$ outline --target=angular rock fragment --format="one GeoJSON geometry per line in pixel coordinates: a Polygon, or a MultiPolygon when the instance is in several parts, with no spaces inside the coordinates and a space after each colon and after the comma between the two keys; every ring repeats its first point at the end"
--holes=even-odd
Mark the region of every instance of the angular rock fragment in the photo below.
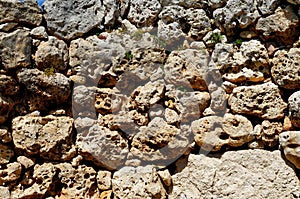
{"type": "Polygon", "coordinates": [[[35,54],[35,62],[38,68],[44,70],[48,68],[53,68],[57,70],[65,70],[67,66],[68,62],[68,51],[67,46],[65,42],[61,40],[59,40],[55,37],[49,35],[48,40],[49,41],[44,41],[40,43],[35,54]]]}
{"type": "Polygon", "coordinates": [[[10,95],[8,96],[14,95],[18,93],[20,87],[19,86],[16,81],[13,77],[2,74],[0,74],[0,93],[4,95],[10,95]]]}
{"type": "Polygon", "coordinates": [[[217,151],[221,149],[221,147],[226,146],[239,147],[255,138],[249,134],[253,131],[253,127],[251,123],[246,117],[239,115],[225,114],[224,117],[212,116],[204,117],[200,119],[193,122],[191,126],[192,131],[195,136],[194,138],[197,144],[202,149],[208,151],[217,151]]]}
{"type": "Polygon", "coordinates": [[[48,35],[44,26],[41,26],[34,28],[30,31],[30,36],[31,34],[32,38],[37,39],[48,39],[48,35]]]}
{"type": "Polygon", "coordinates": [[[47,27],[50,32],[55,35],[66,40],[71,40],[81,36],[93,29],[99,27],[104,17],[105,12],[105,8],[101,2],[96,0],[73,1],[53,0],[46,0],[43,6],[45,12],[44,16],[47,23],[47,27]]]}
{"type": "Polygon", "coordinates": [[[99,190],[103,191],[111,189],[112,183],[112,173],[108,171],[101,170],[97,172],[97,182],[99,190]]]}
{"type": "Polygon", "coordinates": [[[300,91],[297,91],[290,96],[288,100],[289,110],[289,115],[291,119],[292,125],[299,128],[300,126],[300,91]]]}
{"type": "Polygon", "coordinates": [[[0,33],[0,59],[2,60],[2,64],[6,70],[7,70],[19,67],[26,67],[31,65],[31,44],[32,40],[29,36],[29,31],[21,29],[19,29],[15,31],[10,33],[0,33]]]}
{"type": "Polygon", "coordinates": [[[9,145],[0,144],[0,165],[9,163],[10,159],[14,156],[14,151],[13,151],[12,147],[8,146],[9,145]]]}
{"type": "Polygon", "coordinates": [[[135,198],[143,198],[162,199],[166,199],[166,192],[161,181],[159,176],[155,169],[151,166],[144,167],[136,167],[138,168],[130,167],[124,167],[118,171],[114,173],[112,181],[112,187],[115,198],[122,198],[126,199],[135,198]]]}
{"type": "Polygon", "coordinates": [[[280,50],[276,52],[273,59],[272,60],[272,65],[273,65],[271,69],[272,76],[276,84],[277,84],[281,87],[287,89],[296,89],[300,88],[300,75],[299,71],[300,63],[300,48],[292,48],[288,51],[284,50],[280,50]]]}
{"type": "Polygon", "coordinates": [[[285,157],[292,163],[296,166],[296,168],[300,169],[300,131],[285,131],[279,135],[279,140],[281,148],[282,147],[285,157]]]}
{"type": "Polygon", "coordinates": [[[264,84],[249,86],[241,86],[233,89],[233,91],[229,98],[228,103],[231,109],[234,113],[251,115],[259,117],[265,119],[277,119],[284,117],[284,113],[283,111],[287,108],[287,104],[283,100],[281,96],[280,91],[275,84],[269,82],[264,84]]]}
{"type": "Polygon", "coordinates": [[[22,116],[14,118],[12,124],[12,135],[15,147],[18,151],[18,153],[23,154],[30,156],[38,154],[43,158],[53,160],[69,160],[74,157],[76,152],[74,147],[72,143],[73,129],[73,119],[65,116],[57,117],[49,115],[44,117],[36,116],[22,116]]]}
{"type": "Polygon", "coordinates": [[[132,0],[131,2],[129,11],[128,16],[128,20],[132,23],[136,25],[137,27],[148,26],[154,25],[154,23],[158,15],[161,10],[161,6],[160,1],[156,0],[149,1],[145,0],[132,0]]]}
{"type": "Polygon", "coordinates": [[[300,193],[299,183],[300,183],[295,171],[285,163],[281,156],[281,152],[277,150],[272,152],[269,151],[256,149],[257,150],[252,150],[228,151],[215,157],[214,156],[208,157],[204,155],[190,155],[187,165],[183,170],[183,171],[172,176],[173,182],[173,190],[169,197],[170,198],[181,198],[198,199],[204,196],[211,198],[219,198],[217,197],[229,198],[297,198],[300,193]]]}
{"type": "Polygon", "coordinates": [[[269,40],[274,39],[281,42],[286,45],[289,45],[293,43],[299,31],[299,20],[298,16],[294,13],[293,9],[291,6],[287,6],[287,7],[283,9],[279,7],[280,8],[277,8],[274,14],[269,16],[260,18],[257,22],[256,26],[256,30],[261,33],[261,37],[265,40],[269,40]]]}
{"type": "Polygon", "coordinates": [[[0,169],[0,183],[1,185],[18,180],[21,176],[21,174],[22,168],[20,163],[14,162],[15,163],[11,163],[7,164],[5,169],[0,169]]]}
{"type": "Polygon", "coordinates": [[[32,25],[34,26],[38,26],[41,24],[42,20],[42,14],[40,9],[36,1],[22,1],[12,0],[14,1],[8,0],[1,0],[0,3],[0,24],[8,22],[14,22],[32,25]]]}
{"type": "Polygon", "coordinates": [[[9,128],[4,127],[0,127],[0,143],[8,143],[12,141],[12,139],[11,132],[7,129],[9,128]]]}

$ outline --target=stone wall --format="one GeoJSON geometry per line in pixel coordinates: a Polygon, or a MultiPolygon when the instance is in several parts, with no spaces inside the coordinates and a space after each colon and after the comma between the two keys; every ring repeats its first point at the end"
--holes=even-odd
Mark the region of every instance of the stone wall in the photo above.
{"type": "Polygon", "coordinates": [[[34,0],[0,0],[0,198],[7,199],[16,198],[99,198],[103,199],[162,198],[178,199],[221,198],[300,198],[300,0],[295,0],[209,0],[205,1],[195,0],[84,0],[80,1],[46,0],[41,8],[34,0]]]}

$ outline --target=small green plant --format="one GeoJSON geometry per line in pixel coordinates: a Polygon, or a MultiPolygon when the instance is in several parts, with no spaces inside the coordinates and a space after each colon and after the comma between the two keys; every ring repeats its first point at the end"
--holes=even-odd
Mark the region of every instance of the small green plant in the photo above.
{"type": "Polygon", "coordinates": [[[181,85],[181,87],[180,85],[177,89],[183,92],[187,92],[189,90],[187,88],[181,85]]]}
{"type": "Polygon", "coordinates": [[[223,35],[220,33],[212,33],[210,37],[211,42],[214,43],[221,43],[222,39],[223,39],[223,35]]]}
{"type": "Polygon", "coordinates": [[[125,52],[125,59],[130,60],[134,57],[133,56],[131,52],[132,51],[129,51],[125,52]]]}
{"type": "Polygon", "coordinates": [[[45,68],[44,71],[44,72],[46,76],[50,76],[54,74],[55,70],[53,67],[47,67],[49,68],[45,68]]]}
{"type": "Polygon", "coordinates": [[[235,40],[235,44],[237,45],[241,45],[243,41],[241,38],[239,38],[235,40]]]}

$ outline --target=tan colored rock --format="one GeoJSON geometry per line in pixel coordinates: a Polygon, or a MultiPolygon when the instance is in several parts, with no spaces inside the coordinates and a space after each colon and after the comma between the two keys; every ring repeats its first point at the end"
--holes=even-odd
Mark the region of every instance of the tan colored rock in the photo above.
{"type": "Polygon", "coordinates": [[[284,119],[283,127],[283,131],[290,131],[292,128],[292,123],[289,117],[286,116],[284,119]]]}
{"type": "Polygon", "coordinates": [[[151,165],[144,167],[136,167],[138,168],[131,167],[124,167],[118,171],[114,173],[112,181],[112,187],[115,198],[119,198],[130,199],[134,198],[157,199],[166,199],[166,192],[161,181],[159,176],[156,171],[151,165]]]}
{"type": "Polygon", "coordinates": [[[111,188],[112,173],[108,171],[106,171],[101,170],[97,172],[97,181],[98,189],[102,191],[108,190],[111,189],[111,188]]]}
{"type": "Polygon", "coordinates": [[[38,165],[38,164],[34,166],[34,170],[32,178],[34,179],[34,183],[30,186],[23,186],[20,184],[13,188],[11,192],[12,199],[27,198],[32,197],[30,198],[44,197],[46,193],[50,191],[55,185],[55,182],[54,177],[56,174],[57,170],[52,163],[45,163],[41,165],[38,165]]]}
{"type": "Polygon", "coordinates": [[[113,197],[113,193],[112,190],[107,190],[109,191],[105,191],[100,194],[100,199],[111,199],[113,197]]]}
{"type": "Polygon", "coordinates": [[[172,185],[172,178],[170,173],[169,170],[165,169],[167,170],[162,170],[157,172],[165,186],[169,187],[170,186],[172,185]]]}
{"type": "Polygon", "coordinates": [[[266,17],[262,17],[258,20],[256,25],[256,29],[260,34],[263,39],[266,40],[276,39],[276,40],[281,42],[286,45],[289,45],[293,43],[297,34],[297,31],[299,27],[299,19],[295,13],[294,12],[292,7],[291,6],[287,6],[287,7],[283,9],[280,7],[277,8],[274,14],[270,15],[266,17]]]}
{"type": "Polygon", "coordinates": [[[180,88],[180,87],[185,88],[188,92],[192,89],[199,91],[208,90],[207,86],[206,79],[208,63],[209,56],[207,51],[199,51],[195,49],[188,49],[180,51],[172,51],[167,60],[164,66],[165,76],[165,80],[169,83],[174,85],[180,88]]]}
{"type": "Polygon", "coordinates": [[[19,156],[18,155],[17,160],[22,166],[24,166],[25,169],[31,168],[35,164],[33,160],[28,158],[25,156],[19,156]]]}
{"type": "Polygon", "coordinates": [[[13,77],[2,74],[0,74],[0,93],[1,93],[5,95],[13,95],[17,94],[20,88],[20,87],[17,83],[16,81],[13,77]]]}
{"type": "Polygon", "coordinates": [[[217,151],[221,149],[221,147],[226,145],[234,147],[242,146],[244,144],[254,139],[255,138],[249,134],[253,131],[253,127],[251,123],[246,117],[239,115],[225,114],[224,117],[212,116],[204,117],[200,119],[193,122],[191,126],[192,132],[195,134],[194,138],[197,144],[202,149],[208,151],[217,151]]]}
{"type": "Polygon", "coordinates": [[[65,116],[57,117],[49,115],[45,117],[36,116],[38,117],[23,116],[17,117],[13,119],[12,126],[13,131],[12,135],[15,147],[18,151],[19,154],[25,154],[30,156],[38,154],[42,157],[46,159],[55,160],[69,160],[74,157],[76,153],[75,148],[72,142],[73,136],[73,119],[65,116]]]}
{"type": "Polygon", "coordinates": [[[279,135],[279,139],[280,145],[283,150],[285,156],[291,163],[295,165],[296,168],[300,169],[300,131],[285,131],[279,135]]]}
{"type": "Polygon", "coordinates": [[[134,157],[142,161],[141,164],[145,164],[147,162],[151,162],[156,165],[164,166],[168,165],[184,153],[188,146],[190,141],[190,133],[188,129],[183,129],[185,126],[181,126],[182,130],[175,127],[166,123],[163,118],[156,117],[146,126],[140,127],[139,131],[133,138],[130,151],[134,157]]]}
{"type": "Polygon", "coordinates": [[[9,190],[8,187],[0,186],[0,198],[5,199],[11,199],[11,195],[9,190]]]}
{"type": "Polygon", "coordinates": [[[191,199],[208,198],[283,198],[297,198],[300,193],[299,180],[294,170],[286,164],[278,150],[271,152],[270,151],[256,149],[256,150],[227,151],[225,153],[207,156],[203,155],[196,155],[190,154],[187,165],[182,171],[172,176],[173,180],[173,190],[169,197],[170,198],[187,198],[191,199]]]}
{"type": "Polygon", "coordinates": [[[67,66],[69,57],[68,56],[68,49],[67,45],[63,40],[59,40],[55,37],[51,36],[49,36],[47,41],[42,41],[39,45],[35,54],[35,62],[38,68],[44,70],[48,68],[53,68],[57,70],[57,71],[61,70],[65,70],[67,66]]]}
{"type": "Polygon", "coordinates": [[[5,169],[0,170],[0,183],[1,185],[18,180],[21,176],[21,174],[22,168],[20,163],[14,162],[15,163],[11,163],[7,164],[5,169]]]}
{"type": "Polygon", "coordinates": [[[0,143],[8,143],[12,141],[12,137],[10,132],[9,131],[6,127],[0,127],[0,143]]]}
{"type": "Polygon", "coordinates": [[[300,3],[300,1],[298,0],[287,0],[288,2],[292,4],[299,5],[300,3]]]}
{"type": "Polygon", "coordinates": [[[33,28],[30,32],[31,37],[35,39],[48,39],[48,35],[44,26],[38,26],[40,27],[33,28]]]}
{"type": "Polygon", "coordinates": [[[60,163],[62,164],[55,165],[55,167],[60,170],[59,171],[58,177],[63,186],[63,187],[59,195],[60,198],[76,199],[79,198],[99,198],[100,194],[98,188],[97,190],[96,172],[92,167],[88,167],[84,165],[79,165],[77,169],[73,168],[71,164],[67,163],[60,163]]]}
{"type": "Polygon", "coordinates": [[[273,67],[271,69],[272,76],[276,84],[277,84],[281,87],[287,89],[296,89],[300,88],[300,76],[299,72],[300,58],[300,48],[292,48],[288,51],[284,50],[280,50],[276,52],[273,59],[272,58],[272,63],[273,67]]]}
{"type": "Polygon", "coordinates": [[[268,82],[263,84],[251,86],[240,86],[234,89],[232,93],[229,98],[228,103],[231,109],[234,113],[251,115],[259,117],[265,119],[270,119],[283,118],[284,116],[283,110],[287,108],[287,104],[283,100],[281,97],[280,91],[276,85],[272,83],[268,82]]]}
{"type": "Polygon", "coordinates": [[[7,120],[8,116],[12,110],[14,105],[15,105],[14,101],[10,98],[9,97],[5,97],[1,96],[1,93],[0,96],[0,107],[1,105],[0,114],[0,124],[2,124],[7,120]]]}
{"type": "Polygon", "coordinates": [[[0,144],[0,165],[9,163],[10,159],[14,156],[14,152],[12,148],[13,147],[11,147],[8,145],[0,144]]]}
{"type": "Polygon", "coordinates": [[[0,23],[7,22],[14,22],[28,24],[35,26],[39,26],[41,24],[42,20],[42,13],[36,1],[26,1],[22,2],[14,0],[13,1],[7,0],[1,0],[0,3],[0,23]]]}
{"type": "Polygon", "coordinates": [[[124,164],[126,157],[128,153],[128,145],[127,141],[117,131],[113,131],[105,127],[97,125],[93,125],[86,130],[78,132],[77,136],[77,140],[76,144],[80,155],[86,160],[92,161],[95,164],[106,168],[110,170],[116,169],[124,164]]]}
{"type": "Polygon", "coordinates": [[[292,125],[296,127],[300,127],[300,109],[299,104],[300,106],[300,101],[299,96],[300,98],[300,92],[298,91],[297,91],[291,95],[288,99],[289,109],[289,115],[292,125]]]}
{"type": "Polygon", "coordinates": [[[15,31],[10,33],[0,33],[0,54],[2,62],[2,64],[6,70],[15,68],[20,67],[26,67],[31,65],[31,44],[32,40],[29,36],[29,31],[21,29],[19,29],[15,31]]]}

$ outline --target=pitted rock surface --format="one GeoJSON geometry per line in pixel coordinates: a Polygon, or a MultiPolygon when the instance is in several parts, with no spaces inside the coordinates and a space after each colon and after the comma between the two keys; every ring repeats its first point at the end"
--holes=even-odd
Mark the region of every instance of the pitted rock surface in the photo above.
{"type": "Polygon", "coordinates": [[[22,153],[29,156],[40,154],[40,156],[46,159],[63,160],[68,160],[74,156],[76,152],[74,147],[72,143],[73,127],[73,119],[69,117],[61,116],[63,117],[57,117],[49,115],[45,117],[33,116],[21,116],[14,119],[12,125],[13,130],[12,135],[15,147],[18,149],[18,153],[22,153]]]}
{"type": "Polygon", "coordinates": [[[83,35],[94,28],[98,27],[102,21],[104,17],[105,12],[105,8],[101,2],[102,1],[93,0],[77,1],[73,0],[68,2],[60,0],[47,0],[43,5],[45,12],[44,16],[47,23],[48,30],[53,34],[57,36],[66,40],[70,40],[79,37],[83,35]]]}
{"type": "Polygon", "coordinates": [[[300,126],[300,92],[298,91],[297,91],[290,96],[288,100],[289,110],[289,115],[291,119],[292,125],[299,128],[300,126]]]}
{"type": "Polygon", "coordinates": [[[272,83],[264,83],[264,84],[252,86],[242,86],[235,88],[229,98],[228,103],[234,113],[244,114],[257,116],[264,119],[271,119],[282,118],[284,115],[283,111],[287,108],[287,104],[283,100],[281,96],[280,91],[276,85],[272,83]]]}
{"type": "Polygon", "coordinates": [[[284,50],[280,50],[276,52],[273,59],[272,60],[272,65],[271,72],[275,82],[281,87],[287,89],[299,89],[300,87],[300,76],[299,72],[300,60],[300,48],[292,48],[288,51],[284,50]]]}
{"type": "Polygon", "coordinates": [[[283,149],[285,156],[288,160],[296,166],[296,168],[300,169],[300,150],[299,152],[300,146],[300,131],[285,131],[279,135],[279,139],[280,145],[283,149]]]}

